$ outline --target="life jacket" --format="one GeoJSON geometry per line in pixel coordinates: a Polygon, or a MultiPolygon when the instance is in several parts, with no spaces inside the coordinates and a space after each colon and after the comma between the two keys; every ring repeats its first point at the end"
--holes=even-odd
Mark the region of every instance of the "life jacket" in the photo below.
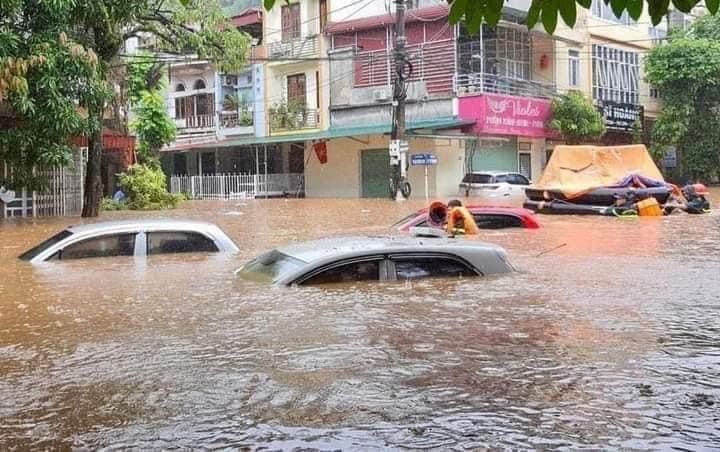
{"type": "Polygon", "coordinates": [[[479,229],[471,213],[465,207],[459,206],[460,207],[455,207],[450,210],[447,216],[447,232],[452,235],[457,234],[461,234],[472,235],[479,234],[479,229]]]}

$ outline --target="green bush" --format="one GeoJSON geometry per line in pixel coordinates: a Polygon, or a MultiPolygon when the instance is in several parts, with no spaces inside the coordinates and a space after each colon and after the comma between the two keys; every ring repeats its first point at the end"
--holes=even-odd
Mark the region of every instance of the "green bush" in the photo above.
{"type": "Polygon", "coordinates": [[[166,178],[161,169],[146,165],[139,164],[131,166],[126,172],[119,174],[119,179],[124,191],[127,196],[127,207],[134,210],[158,210],[175,208],[181,201],[185,199],[183,195],[169,193],[166,188],[166,178]]]}
{"type": "Polygon", "coordinates": [[[124,201],[116,201],[111,198],[106,198],[102,199],[101,210],[104,211],[113,211],[124,210],[128,208],[124,201]]]}

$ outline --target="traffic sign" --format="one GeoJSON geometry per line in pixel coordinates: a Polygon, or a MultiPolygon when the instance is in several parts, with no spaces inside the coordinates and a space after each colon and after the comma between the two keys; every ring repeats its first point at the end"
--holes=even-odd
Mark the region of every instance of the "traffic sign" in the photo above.
{"type": "Polygon", "coordinates": [[[411,165],[418,166],[432,166],[438,164],[438,159],[436,155],[429,153],[425,153],[421,154],[411,154],[411,165]]]}

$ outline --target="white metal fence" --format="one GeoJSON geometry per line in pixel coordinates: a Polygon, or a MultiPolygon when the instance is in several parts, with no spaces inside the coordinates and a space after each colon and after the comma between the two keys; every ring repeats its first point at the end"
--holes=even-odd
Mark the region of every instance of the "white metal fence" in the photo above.
{"type": "MultiPolygon", "coordinates": [[[[13,192],[5,192],[3,197],[4,201],[0,201],[0,218],[21,217],[75,216],[81,214],[83,203],[83,192],[85,157],[83,153],[77,152],[73,161],[69,166],[43,169],[37,169],[35,175],[44,179],[45,184],[42,189],[35,191],[23,189],[13,192]]],[[[4,161],[0,166],[3,176],[8,177],[12,170],[4,161]]]]}
{"type": "Polygon", "coordinates": [[[175,175],[170,178],[170,188],[172,193],[182,193],[190,199],[220,200],[241,199],[269,196],[299,196],[303,194],[304,188],[304,174],[283,173],[283,174],[224,174],[195,176],[175,175]]]}

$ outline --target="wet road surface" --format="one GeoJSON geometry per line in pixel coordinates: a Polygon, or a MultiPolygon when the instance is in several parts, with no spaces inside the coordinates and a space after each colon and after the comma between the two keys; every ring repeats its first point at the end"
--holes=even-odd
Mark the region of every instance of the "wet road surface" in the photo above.
{"type": "Polygon", "coordinates": [[[720,210],[709,215],[627,220],[609,218],[540,216],[542,229],[487,231],[482,238],[506,247],[519,273],[496,278],[424,281],[405,284],[356,284],[309,288],[277,289],[233,278],[232,272],[255,254],[289,241],[349,233],[382,233],[398,218],[424,203],[357,200],[267,200],[259,201],[192,202],[175,211],[162,213],[108,213],[102,219],[148,216],[188,217],[216,222],[241,246],[240,256],[155,256],[142,263],[129,259],[93,259],[32,268],[14,256],[77,219],[0,222],[0,449],[153,449],[201,447],[213,448],[426,449],[514,448],[691,449],[715,448],[720,444],[720,210]]]}

